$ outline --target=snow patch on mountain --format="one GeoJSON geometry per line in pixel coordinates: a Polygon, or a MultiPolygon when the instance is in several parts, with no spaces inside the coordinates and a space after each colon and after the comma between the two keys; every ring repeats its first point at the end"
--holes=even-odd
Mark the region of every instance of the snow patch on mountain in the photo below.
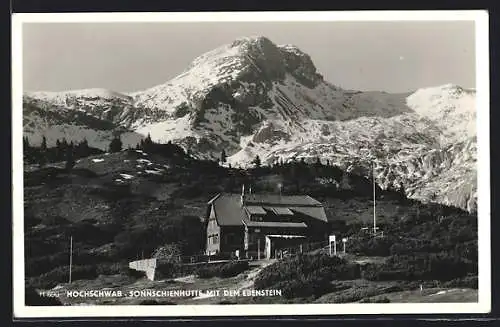
{"type": "Polygon", "coordinates": [[[166,120],[161,122],[144,125],[136,126],[134,131],[142,135],[150,135],[152,140],[159,143],[168,143],[166,142],[179,139],[183,139],[187,137],[197,137],[197,135],[191,128],[191,118],[187,115],[178,119],[166,120]]]}
{"type": "Polygon", "coordinates": [[[472,137],[476,135],[476,119],[475,90],[468,90],[456,85],[451,84],[447,84],[442,86],[419,89],[407,98],[407,105],[420,115],[427,117],[436,123],[441,129],[443,133],[442,142],[446,144],[456,142],[461,140],[465,137],[472,137]]]}
{"type": "Polygon", "coordinates": [[[125,94],[117,92],[102,88],[89,88],[91,89],[74,90],[54,92],[55,91],[45,91],[25,92],[25,95],[43,100],[49,101],[60,104],[65,104],[67,99],[72,97],[76,98],[95,99],[112,99],[119,98],[125,100],[131,100],[131,97],[125,94]]]}
{"type": "Polygon", "coordinates": [[[26,92],[24,98],[24,133],[36,144],[45,135],[50,146],[58,138],[77,141],[86,138],[91,146],[107,149],[114,133],[121,133],[124,146],[134,146],[149,133],[154,141],[164,143],[172,141],[191,151],[193,155],[202,158],[215,158],[223,148],[229,156],[227,161],[234,166],[248,166],[257,154],[264,163],[272,163],[278,159],[295,160],[302,158],[314,160],[318,157],[351,172],[367,175],[371,164],[375,162],[377,182],[383,188],[405,187],[408,196],[424,200],[451,204],[473,210],[476,199],[475,183],[476,169],[476,117],[475,90],[468,90],[452,84],[420,89],[412,93],[395,94],[346,90],[328,83],[317,71],[310,57],[294,45],[277,45],[264,37],[245,37],[198,56],[185,71],[168,82],[142,91],[126,94],[100,89],[93,89],[62,92],[26,92]]]}

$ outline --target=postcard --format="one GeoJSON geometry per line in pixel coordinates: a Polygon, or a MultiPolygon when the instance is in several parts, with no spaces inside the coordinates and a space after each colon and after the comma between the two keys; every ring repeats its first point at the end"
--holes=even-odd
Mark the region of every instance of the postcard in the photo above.
{"type": "Polygon", "coordinates": [[[489,99],[488,13],[484,11],[378,11],[344,12],[69,13],[14,13],[13,20],[13,258],[15,318],[106,317],[285,316],[289,315],[489,313],[491,298],[490,253],[489,99]]]}

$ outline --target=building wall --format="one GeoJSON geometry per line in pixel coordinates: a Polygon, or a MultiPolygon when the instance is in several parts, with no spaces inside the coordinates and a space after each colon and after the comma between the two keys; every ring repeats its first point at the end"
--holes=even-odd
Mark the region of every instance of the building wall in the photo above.
{"type": "Polygon", "coordinates": [[[134,270],[141,271],[145,272],[148,279],[150,280],[154,280],[157,260],[155,258],[151,259],[146,259],[135,261],[129,262],[129,268],[134,270]]]}
{"type": "Polygon", "coordinates": [[[220,252],[220,232],[221,230],[217,223],[214,208],[211,204],[210,212],[207,224],[206,243],[206,254],[211,255],[220,252]]]}
{"type": "Polygon", "coordinates": [[[226,253],[234,252],[238,250],[242,251],[244,247],[244,230],[243,226],[221,226],[220,241],[221,239],[220,246],[220,251],[226,253]]]}

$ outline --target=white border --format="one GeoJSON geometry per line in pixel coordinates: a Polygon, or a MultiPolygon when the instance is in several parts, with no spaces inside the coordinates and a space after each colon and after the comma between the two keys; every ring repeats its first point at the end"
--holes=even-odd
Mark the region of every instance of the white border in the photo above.
{"type": "Polygon", "coordinates": [[[491,307],[490,219],[489,114],[489,61],[488,12],[478,11],[377,11],[341,12],[223,12],[211,13],[206,12],[186,13],[48,13],[44,14],[18,13],[12,15],[12,53],[13,109],[12,113],[13,179],[13,272],[14,318],[104,317],[130,317],[161,316],[165,317],[184,316],[253,316],[363,314],[415,314],[488,313],[491,307]],[[24,305],[24,266],[23,215],[22,100],[22,23],[71,22],[225,22],[333,21],[450,21],[463,20],[476,21],[476,64],[478,163],[478,218],[479,248],[479,303],[463,303],[341,304],[208,305],[144,306],[74,306],[52,307],[28,307],[24,305]]]}

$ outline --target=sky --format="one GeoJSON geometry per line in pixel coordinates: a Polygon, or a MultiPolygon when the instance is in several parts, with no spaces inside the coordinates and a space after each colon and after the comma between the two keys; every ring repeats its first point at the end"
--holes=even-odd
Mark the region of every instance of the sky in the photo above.
{"type": "Polygon", "coordinates": [[[408,92],[420,88],[452,83],[468,88],[475,88],[475,34],[473,21],[427,21],[359,22],[177,22],[153,23],[23,23],[23,86],[25,91],[59,91],[90,88],[104,88],[120,92],[140,91],[165,82],[184,71],[192,60],[203,53],[244,36],[265,36],[277,44],[293,44],[310,55],[318,71],[328,81],[343,88],[363,91],[376,90],[390,92],[408,92]]]}

